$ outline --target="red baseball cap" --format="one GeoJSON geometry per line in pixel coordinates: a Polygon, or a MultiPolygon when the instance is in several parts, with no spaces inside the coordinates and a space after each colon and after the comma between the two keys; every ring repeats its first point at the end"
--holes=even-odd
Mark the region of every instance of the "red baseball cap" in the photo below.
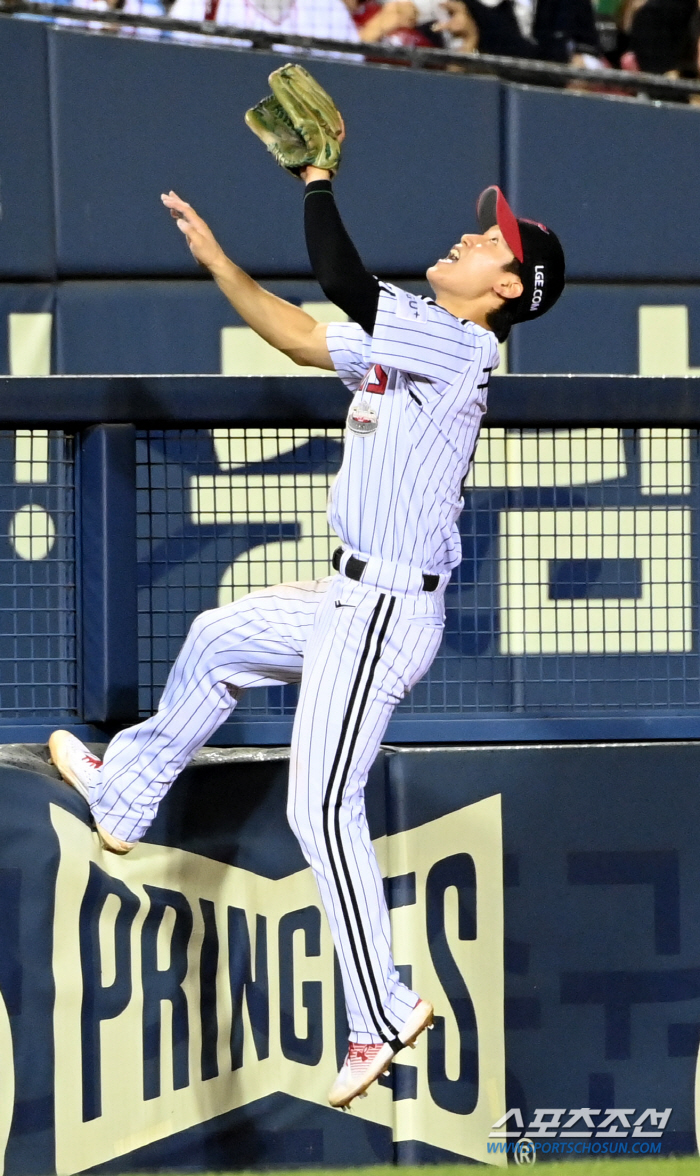
{"type": "Polygon", "coordinates": [[[522,295],[513,302],[513,322],[524,322],[540,316],[553,306],[561,294],[565,284],[565,261],[562,247],[556,235],[543,224],[515,216],[500,188],[494,185],[482,192],[477,203],[477,217],[482,232],[486,232],[495,225],[499,227],[508,246],[521,264],[521,277],[524,289],[522,295]]]}

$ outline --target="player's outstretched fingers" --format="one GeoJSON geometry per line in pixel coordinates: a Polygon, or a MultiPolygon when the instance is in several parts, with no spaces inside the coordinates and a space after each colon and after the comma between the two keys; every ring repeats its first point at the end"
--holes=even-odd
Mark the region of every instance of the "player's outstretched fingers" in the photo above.
{"type": "Polygon", "coordinates": [[[171,190],[168,194],[161,194],[161,201],[175,219],[179,228],[185,235],[190,249],[196,260],[208,269],[224,260],[225,256],[209,227],[190,205],[171,190]]]}
{"type": "Polygon", "coordinates": [[[177,219],[187,219],[194,223],[194,219],[199,219],[192,206],[180,198],[172,189],[170,192],[161,194],[161,201],[169,210],[172,216],[177,219]]]}

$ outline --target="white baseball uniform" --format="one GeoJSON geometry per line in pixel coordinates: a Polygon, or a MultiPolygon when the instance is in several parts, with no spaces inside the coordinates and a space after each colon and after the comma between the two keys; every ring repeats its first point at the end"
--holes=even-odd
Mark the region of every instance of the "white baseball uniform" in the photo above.
{"type": "MultiPolygon", "coordinates": [[[[199,21],[210,20],[220,25],[283,34],[335,39],[348,42],[359,42],[359,35],[350,15],[342,0],[260,0],[256,3],[251,0],[176,0],[169,12],[173,18],[199,21]]],[[[289,46],[280,46],[289,52],[289,46]]]]}
{"type": "Polygon", "coordinates": [[[373,337],[353,323],[329,325],[326,338],[338,375],[353,392],[343,462],[331,493],[328,519],[344,544],[339,574],[315,582],[267,588],[196,618],[170,674],[156,715],[118,735],[109,746],[91,808],[99,825],[128,842],[143,836],[174,778],[233,709],[242,688],[300,681],[290,758],[289,821],[317,878],[342,971],[352,1041],[392,1041],[419,997],[400,981],[391,956],[389,917],[365,815],[364,786],[394,708],[428,669],[440,645],[444,621],[444,589],[462,554],[457,520],[462,504],[462,487],[476,442],[490,373],[499,360],[493,333],[452,315],[429,300],[382,283],[373,337]]]}

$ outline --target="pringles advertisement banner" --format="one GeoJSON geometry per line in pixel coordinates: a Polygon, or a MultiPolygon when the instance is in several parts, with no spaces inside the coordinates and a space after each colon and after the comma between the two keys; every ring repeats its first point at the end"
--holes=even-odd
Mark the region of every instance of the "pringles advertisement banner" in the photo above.
{"type": "Polygon", "coordinates": [[[325,1098],[345,1051],[347,1030],[337,965],[315,884],[285,820],[286,751],[207,751],[178,779],[147,838],[125,859],[104,852],[91,829],[87,808],[37,753],[5,753],[0,768],[0,1145],[6,1176],[183,1167],[208,1169],[475,1160],[499,1166],[534,1155],[536,1160],[586,1154],[662,1154],[695,1151],[695,1074],[700,1028],[700,864],[696,846],[700,807],[695,780],[699,756],[693,744],[385,749],[367,784],[370,827],[385,880],[397,966],[414,988],[435,1003],[435,1025],[348,1114],[330,1109],[325,1098]]]}

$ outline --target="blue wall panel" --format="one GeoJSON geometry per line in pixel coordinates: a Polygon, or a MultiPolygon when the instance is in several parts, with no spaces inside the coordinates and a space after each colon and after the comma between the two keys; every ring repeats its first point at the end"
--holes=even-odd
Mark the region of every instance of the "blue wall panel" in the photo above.
{"type": "MultiPolygon", "coordinates": [[[[56,288],[55,371],[60,374],[218,374],[221,370],[221,329],[228,326],[240,326],[244,323],[211,280],[85,280],[60,283],[56,288]]],[[[264,287],[294,304],[327,300],[315,280],[264,280],[264,287]]],[[[403,285],[415,292],[429,293],[428,283],[405,281],[403,285]]],[[[0,317],[3,308],[0,286],[0,317]]]]}
{"type": "MultiPolygon", "coordinates": [[[[192,280],[85,281],[64,282],[56,287],[55,371],[67,374],[121,374],[216,373],[220,371],[220,329],[242,322],[212,282],[192,280]]],[[[690,331],[689,366],[700,367],[700,286],[615,284],[569,284],[556,307],[543,320],[514,328],[509,343],[509,371],[516,373],[607,373],[636,374],[638,370],[638,311],[644,305],[680,305],[688,307],[690,331]]],[[[0,319],[12,310],[50,309],[51,286],[0,286],[0,319]]],[[[316,282],[309,280],[265,281],[266,288],[295,303],[325,299],[316,282]]],[[[5,335],[0,329],[0,369],[6,370],[5,335]]],[[[407,288],[427,293],[427,283],[405,281],[407,288]]]]}
{"type": "MultiPolygon", "coordinates": [[[[661,1153],[696,1151],[693,1097],[700,1010],[699,941],[696,935],[700,879],[687,828],[698,801],[686,785],[696,770],[697,747],[686,745],[628,745],[479,749],[401,749],[387,760],[391,805],[387,834],[418,826],[429,843],[432,821],[448,812],[477,821],[478,802],[501,801],[503,838],[505,938],[506,1107],[520,1108],[526,1127],[541,1107],[597,1108],[594,1121],[612,1107],[635,1108],[635,1118],[651,1105],[672,1109],[667,1128],[652,1141],[661,1153]],[[660,803],[659,780],[668,781],[668,799],[660,803]]],[[[463,1064],[459,1082],[445,1080],[443,1020],[438,1016],[427,1046],[435,1077],[428,1079],[433,1098],[465,1097],[480,1081],[475,1069],[463,1064]]],[[[600,1131],[583,1143],[556,1133],[535,1143],[541,1158],[634,1151],[633,1131],[613,1142],[600,1131]]],[[[479,1035],[453,980],[443,986],[459,1028],[466,1062],[468,1048],[479,1049],[479,1035]]],[[[460,855],[444,858],[438,869],[441,882],[459,888],[460,855]]],[[[436,945],[432,962],[447,975],[453,957],[436,945]]],[[[477,871],[476,889],[487,890],[477,871]]],[[[467,908],[468,886],[459,895],[467,908]]],[[[651,1149],[636,1139],[637,1152],[651,1149]]],[[[512,1119],[505,1130],[518,1132],[512,1119]]]]}
{"type": "MultiPolygon", "coordinates": [[[[67,374],[215,374],[220,372],[220,332],[223,327],[242,324],[241,320],[212,281],[115,281],[68,281],[57,287],[56,349],[58,373],[67,374]]],[[[266,282],[267,287],[283,297],[295,302],[324,300],[320,288],[312,281],[266,282]]]]}
{"type": "MultiPolygon", "coordinates": [[[[281,63],[281,56],[91,35],[0,17],[0,153],[3,195],[0,229],[0,277],[49,278],[58,266],[63,276],[195,276],[197,268],[158,202],[159,191],[175,186],[208,217],[233,256],[258,275],[279,276],[309,273],[301,226],[301,187],[274,166],[243,123],[243,112],[267,90],[267,73],[281,63]],[[52,177],[51,122],[54,133],[55,172],[52,177]]],[[[349,135],[337,188],[341,208],[370,268],[384,273],[419,275],[458,233],[472,228],[474,199],[482,187],[498,178],[503,157],[509,193],[518,211],[550,222],[566,244],[570,277],[575,279],[696,281],[700,276],[700,228],[690,215],[700,181],[700,118],[696,109],[501,84],[493,80],[336,62],[314,62],[314,72],[336,97],[346,117],[349,135]],[[499,117],[501,89],[505,95],[505,125],[499,117]]]]}
{"type": "MultiPolygon", "coordinates": [[[[119,374],[218,373],[220,369],[220,333],[222,328],[243,323],[210,280],[82,280],[57,284],[0,284],[0,374],[8,373],[8,314],[52,311],[55,304],[54,354],[53,371],[65,374],[119,374]]],[[[640,306],[666,305],[687,306],[690,332],[688,366],[700,369],[700,286],[667,284],[571,284],[567,287],[558,305],[540,321],[515,327],[509,341],[509,370],[514,373],[639,373],[638,315],[640,306]]],[[[293,302],[325,300],[317,284],[311,280],[265,280],[268,289],[293,302]]],[[[401,284],[417,292],[428,292],[428,283],[405,281],[401,284]]]]}
{"type": "MultiPolygon", "coordinates": [[[[244,266],[261,275],[305,274],[309,271],[302,231],[302,186],[277,168],[243,122],[244,111],[267,92],[267,74],[282,63],[279,56],[93,37],[58,30],[49,35],[57,158],[57,226],[59,271],[66,275],[195,275],[198,269],[159,201],[160,192],[174,188],[210,220],[227,250],[244,266]]],[[[474,202],[479,190],[499,177],[499,83],[492,81],[334,63],[314,63],[314,75],[333,92],[349,126],[346,156],[337,187],[340,205],[368,265],[386,272],[421,273],[459,234],[474,227],[474,202]]]]}
{"type": "Polygon", "coordinates": [[[700,184],[700,119],[697,109],[530,88],[510,86],[507,90],[505,147],[508,193],[517,213],[549,224],[561,237],[566,252],[570,277],[625,279],[694,279],[700,274],[700,222],[692,213],[700,184]]]}
{"type": "Polygon", "coordinates": [[[50,278],[54,272],[54,238],[46,42],[46,29],[43,25],[0,17],[0,174],[1,184],[0,229],[0,277],[50,278]]]}
{"type": "Polygon", "coordinates": [[[639,373],[638,338],[638,314],[640,305],[687,305],[690,331],[689,366],[700,367],[700,286],[660,285],[583,285],[568,285],[557,305],[540,320],[515,327],[509,342],[509,370],[515,373],[606,373],[635,374],[639,373]]]}
{"type": "Polygon", "coordinates": [[[96,281],[63,283],[58,288],[56,327],[57,372],[69,374],[94,374],[216,373],[220,371],[220,329],[236,321],[234,313],[213,282],[183,281],[96,281]]]}

